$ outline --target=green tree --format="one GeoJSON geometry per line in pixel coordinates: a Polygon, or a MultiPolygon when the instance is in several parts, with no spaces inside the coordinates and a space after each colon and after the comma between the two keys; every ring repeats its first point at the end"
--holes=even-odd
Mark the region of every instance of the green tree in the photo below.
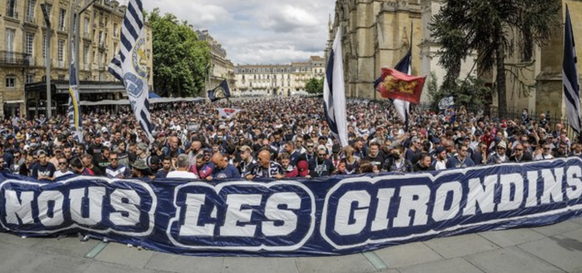
{"type": "Polygon", "coordinates": [[[167,13],[162,16],[159,9],[157,8],[148,14],[148,23],[152,26],[153,40],[154,88],[156,93],[162,96],[184,97],[195,96],[205,91],[205,81],[207,73],[207,68],[210,58],[210,53],[207,43],[199,40],[198,35],[186,21],[180,22],[173,14],[167,13]]]}
{"type": "Polygon", "coordinates": [[[534,44],[542,45],[546,43],[559,25],[561,1],[555,0],[444,0],[440,13],[434,16],[430,25],[435,41],[442,46],[439,64],[449,71],[441,88],[454,88],[460,73],[461,62],[472,52],[477,52],[477,62],[480,71],[497,70],[496,82],[499,110],[507,111],[506,96],[506,72],[504,63],[505,58],[513,54],[515,48],[520,48],[523,59],[531,58],[534,44]]]}
{"type": "Polygon", "coordinates": [[[490,88],[485,85],[484,81],[475,77],[468,77],[465,81],[457,80],[454,84],[449,86],[449,88],[445,89],[444,88],[438,89],[435,76],[430,78],[429,83],[428,90],[431,101],[431,108],[438,109],[438,105],[441,100],[446,97],[453,96],[455,99],[455,104],[458,106],[479,107],[488,103],[487,99],[492,92],[490,88]]]}
{"type": "Polygon", "coordinates": [[[319,94],[323,93],[324,81],[324,79],[323,78],[319,79],[315,78],[311,78],[306,84],[306,91],[310,94],[319,94]]]}

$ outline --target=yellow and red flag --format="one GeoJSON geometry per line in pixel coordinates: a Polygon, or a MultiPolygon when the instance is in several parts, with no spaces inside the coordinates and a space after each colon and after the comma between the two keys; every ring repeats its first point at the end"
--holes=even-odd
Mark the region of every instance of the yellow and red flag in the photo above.
{"type": "Polygon", "coordinates": [[[415,104],[419,104],[420,99],[423,87],[426,80],[426,77],[411,76],[394,69],[388,68],[382,68],[382,82],[377,87],[377,92],[378,90],[383,98],[397,99],[407,101],[415,104]]]}

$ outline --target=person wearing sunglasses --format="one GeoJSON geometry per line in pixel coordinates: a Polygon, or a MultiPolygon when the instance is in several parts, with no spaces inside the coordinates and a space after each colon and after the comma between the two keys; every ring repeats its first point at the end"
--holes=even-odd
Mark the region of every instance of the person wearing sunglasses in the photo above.
{"type": "Polygon", "coordinates": [[[327,149],[324,145],[318,145],[316,152],[317,157],[309,161],[310,177],[318,177],[329,176],[334,173],[335,169],[332,161],[328,158],[328,154],[327,149]]]}
{"type": "Polygon", "coordinates": [[[525,162],[531,162],[533,159],[532,154],[526,151],[524,146],[520,143],[518,143],[513,150],[513,154],[510,157],[509,161],[512,162],[520,163],[525,162]]]}
{"type": "Polygon", "coordinates": [[[500,164],[509,162],[509,158],[506,153],[507,153],[507,147],[506,142],[502,141],[498,143],[496,147],[496,151],[492,153],[489,157],[488,162],[489,165],[500,164]]]}
{"type": "Polygon", "coordinates": [[[62,155],[58,157],[57,156],[58,163],[57,167],[57,171],[55,173],[55,178],[57,178],[68,175],[73,174],[73,173],[69,168],[69,164],[66,158],[62,155]]]}
{"type": "Polygon", "coordinates": [[[108,178],[113,178],[122,179],[129,178],[131,175],[131,171],[128,167],[124,165],[119,163],[119,157],[118,153],[112,151],[109,155],[109,161],[110,165],[106,167],[105,171],[108,178]]]}
{"type": "Polygon", "coordinates": [[[535,156],[534,161],[555,159],[554,158],[551,148],[550,143],[547,142],[542,145],[541,146],[541,150],[538,150],[537,153],[539,153],[535,156]]]}

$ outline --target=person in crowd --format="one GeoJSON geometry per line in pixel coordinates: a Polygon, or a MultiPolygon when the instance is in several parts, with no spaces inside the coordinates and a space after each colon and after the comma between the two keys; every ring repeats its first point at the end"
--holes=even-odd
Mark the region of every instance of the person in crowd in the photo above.
{"type": "MultiPolygon", "coordinates": [[[[183,154],[182,154],[177,157],[176,165],[176,169],[172,171],[171,171],[167,174],[166,178],[184,178],[196,180],[199,178],[193,172],[189,172],[189,159],[187,155],[183,154]]],[[[207,178],[209,177],[211,176],[207,176],[207,178]]]]}
{"type": "MultiPolygon", "coordinates": [[[[172,166],[171,157],[169,156],[165,156],[162,161],[162,168],[157,171],[155,175],[155,178],[166,178],[168,174],[168,173],[172,171],[172,166]]],[[[202,159],[199,160],[202,162],[202,159]]],[[[199,177],[198,174],[197,177],[199,177]]]]}
{"type": "MultiPolygon", "coordinates": [[[[213,169],[213,164],[211,163],[206,163],[205,160],[205,156],[204,154],[200,154],[196,157],[196,161],[194,165],[191,165],[189,171],[193,173],[198,177],[203,180],[207,178],[206,177],[212,173],[213,169]]],[[[171,163],[170,166],[171,168],[171,163]]]]}
{"type": "Polygon", "coordinates": [[[64,176],[73,174],[73,173],[69,168],[69,164],[67,160],[64,156],[62,156],[58,158],[57,172],[56,170],[55,175],[55,179],[64,176]]]}
{"type": "Polygon", "coordinates": [[[342,158],[339,162],[336,169],[334,173],[336,175],[347,175],[346,164],[346,159],[344,158],[342,158]]]}
{"type": "Polygon", "coordinates": [[[330,176],[336,170],[332,162],[328,157],[327,148],[323,145],[319,145],[317,149],[317,158],[313,158],[313,159],[309,161],[310,175],[312,177],[317,177],[330,176]]]}
{"type": "Polygon", "coordinates": [[[457,155],[450,158],[447,162],[447,167],[448,169],[457,168],[464,168],[471,167],[475,166],[475,164],[469,155],[469,146],[464,143],[459,143],[457,149],[457,155]]]}
{"type": "Polygon", "coordinates": [[[346,166],[345,174],[356,174],[358,173],[360,168],[359,163],[359,159],[355,156],[354,155],[354,149],[352,146],[348,146],[344,148],[344,154],[346,161],[345,168],[346,166]]]}
{"type": "Polygon", "coordinates": [[[31,155],[26,155],[26,157],[25,161],[19,168],[19,173],[17,174],[24,176],[31,176],[32,174],[32,169],[35,163],[34,157],[31,155]]]}
{"type": "Polygon", "coordinates": [[[94,172],[90,169],[86,168],[83,162],[80,157],[76,157],[71,160],[70,165],[74,173],[79,175],[86,176],[95,176],[94,172]]]}
{"type": "Polygon", "coordinates": [[[488,162],[488,164],[492,165],[495,164],[500,164],[509,162],[509,158],[506,153],[507,153],[507,144],[503,141],[502,141],[498,143],[496,147],[496,151],[492,153],[489,157],[488,162]]]}
{"type": "Polygon", "coordinates": [[[413,171],[413,165],[410,161],[405,159],[405,147],[401,145],[397,145],[394,149],[393,148],[391,153],[385,161],[383,165],[382,169],[388,172],[405,173],[409,173],[413,171]]]}
{"type": "Polygon", "coordinates": [[[522,163],[534,161],[533,160],[531,153],[525,150],[524,146],[520,143],[518,143],[513,150],[513,154],[510,156],[509,161],[510,162],[522,163]]]}
{"type": "MultiPolygon", "coordinates": [[[[103,174],[100,169],[93,164],[93,156],[90,154],[84,154],[82,157],[82,161],[84,165],[84,167],[88,169],[92,172],[94,176],[104,176],[104,172],[103,174]]],[[[101,153],[97,154],[100,155],[100,154],[101,153]]]]}
{"type": "MultiPolygon", "coordinates": [[[[119,155],[115,152],[111,152],[113,153],[109,153],[109,158],[108,162],[111,163],[106,167],[105,172],[107,177],[110,178],[125,179],[130,177],[131,175],[131,171],[128,166],[123,165],[119,164],[119,155]]],[[[102,149],[102,155],[105,155],[104,151],[106,150],[102,149]]]]}
{"type": "Polygon", "coordinates": [[[298,176],[299,174],[298,167],[295,167],[291,165],[291,161],[289,153],[285,152],[281,153],[280,152],[278,159],[285,172],[285,177],[288,178],[293,178],[298,176]]]}
{"type": "Polygon", "coordinates": [[[100,155],[98,155],[98,158],[94,161],[93,166],[94,164],[95,168],[99,168],[99,172],[101,173],[105,173],[105,171],[110,164],[109,158],[111,153],[110,148],[106,146],[102,146],[101,149],[100,155]]]}
{"type": "Polygon", "coordinates": [[[206,177],[206,180],[209,181],[223,179],[227,179],[240,178],[241,176],[239,172],[234,165],[230,164],[228,157],[221,153],[217,151],[213,156],[211,160],[214,165],[214,169],[210,175],[206,177]]]}
{"type": "Polygon", "coordinates": [[[409,161],[415,163],[414,160],[418,160],[419,155],[422,151],[422,143],[418,137],[413,137],[410,142],[410,147],[406,150],[405,159],[409,161]]]}
{"type": "Polygon", "coordinates": [[[420,172],[435,171],[435,169],[433,165],[432,164],[432,159],[429,153],[423,153],[419,156],[419,160],[416,165],[415,163],[412,171],[416,172],[420,172]]]}
{"type": "Polygon", "coordinates": [[[150,177],[151,173],[149,168],[144,161],[140,160],[136,160],[132,165],[132,173],[131,177],[136,179],[145,180],[149,180],[149,175],[150,177]]]}
{"type": "Polygon", "coordinates": [[[257,178],[270,178],[281,179],[285,177],[285,172],[280,164],[271,160],[271,153],[270,149],[264,149],[259,152],[258,159],[258,164],[253,167],[246,175],[245,178],[249,180],[257,178]]]}
{"type": "Polygon", "coordinates": [[[257,162],[253,157],[252,153],[253,151],[251,147],[246,145],[244,145],[239,149],[241,160],[239,164],[239,172],[242,176],[246,176],[250,171],[257,163],[257,162]]]}
{"type": "Polygon", "coordinates": [[[551,146],[550,143],[547,142],[542,144],[541,149],[537,151],[537,155],[535,156],[534,161],[547,160],[554,159],[554,157],[552,154],[551,146]]]}
{"type": "Polygon", "coordinates": [[[373,142],[369,144],[369,150],[368,155],[363,159],[374,165],[380,170],[385,160],[385,157],[383,153],[380,148],[380,144],[375,142],[373,142]]]}
{"type": "Polygon", "coordinates": [[[435,158],[432,163],[434,166],[435,170],[442,170],[447,169],[447,160],[448,162],[447,155],[447,151],[444,147],[440,146],[436,148],[435,154],[435,158]]]}
{"type": "Polygon", "coordinates": [[[33,167],[32,172],[32,177],[37,179],[40,180],[54,180],[55,176],[56,168],[52,163],[48,162],[48,159],[45,151],[41,150],[40,149],[37,153],[38,159],[39,162],[33,167]]]}

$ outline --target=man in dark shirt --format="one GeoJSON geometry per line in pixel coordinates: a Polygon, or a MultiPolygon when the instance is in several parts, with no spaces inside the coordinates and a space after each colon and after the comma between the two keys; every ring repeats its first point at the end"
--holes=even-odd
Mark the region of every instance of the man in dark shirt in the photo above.
{"type": "Polygon", "coordinates": [[[433,165],[431,163],[431,158],[430,154],[426,153],[422,153],[419,158],[419,160],[415,165],[414,163],[413,171],[416,172],[434,171],[435,169],[433,165]]]}
{"type": "Polygon", "coordinates": [[[34,166],[32,172],[32,177],[33,177],[40,180],[54,180],[54,175],[56,171],[56,167],[51,163],[47,160],[46,152],[42,150],[41,149],[38,153],[38,157],[39,163],[34,166]]]}
{"type": "Polygon", "coordinates": [[[380,146],[379,143],[373,142],[369,144],[369,151],[368,155],[363,159],[368,161],[373,165],[377,166],[378,170],[380,170],[385,160],[385,156],[383,152],[383,151],[380,150],[380,146]]]}
{"type": "Polygon", "coordinates": [[[525,151],[524,146],[520,143],[518,144],[517,144],[513,150],[513,154],[509,157],[509,162],[515,162],[520,163],[525,162],[529,162],[533,161],[533,158],[530,152],[525,151]]]}
{"type": "Polygon", "coordinates": [[[155,178],[166,178],[167,174],[171,171],[172,171],[172,165],[171,158],[170,156],[166,156],[162,161],[162,168],[158,170],[155,176],[155,178]]]}
{"type": "Polygon", "coordinates": [[[227,157],[220,153],[215,153],[212,158],[212,162],[215,166],[211,174],[212,175],[207,176],[206,180],[226,179],[233,178],[240,178],[240,174],[234,165],[230,164],[227,157]]]}
{"type": "Polygon", "coordinates": [[[317,149],[317,157],[312,159],[309,161],[310,175],[312,177],[320,177],[332,175],[336,168],[333,166],[333,162],[327,158],[327,150],[325,146],[319,145],[317,149]]]}

